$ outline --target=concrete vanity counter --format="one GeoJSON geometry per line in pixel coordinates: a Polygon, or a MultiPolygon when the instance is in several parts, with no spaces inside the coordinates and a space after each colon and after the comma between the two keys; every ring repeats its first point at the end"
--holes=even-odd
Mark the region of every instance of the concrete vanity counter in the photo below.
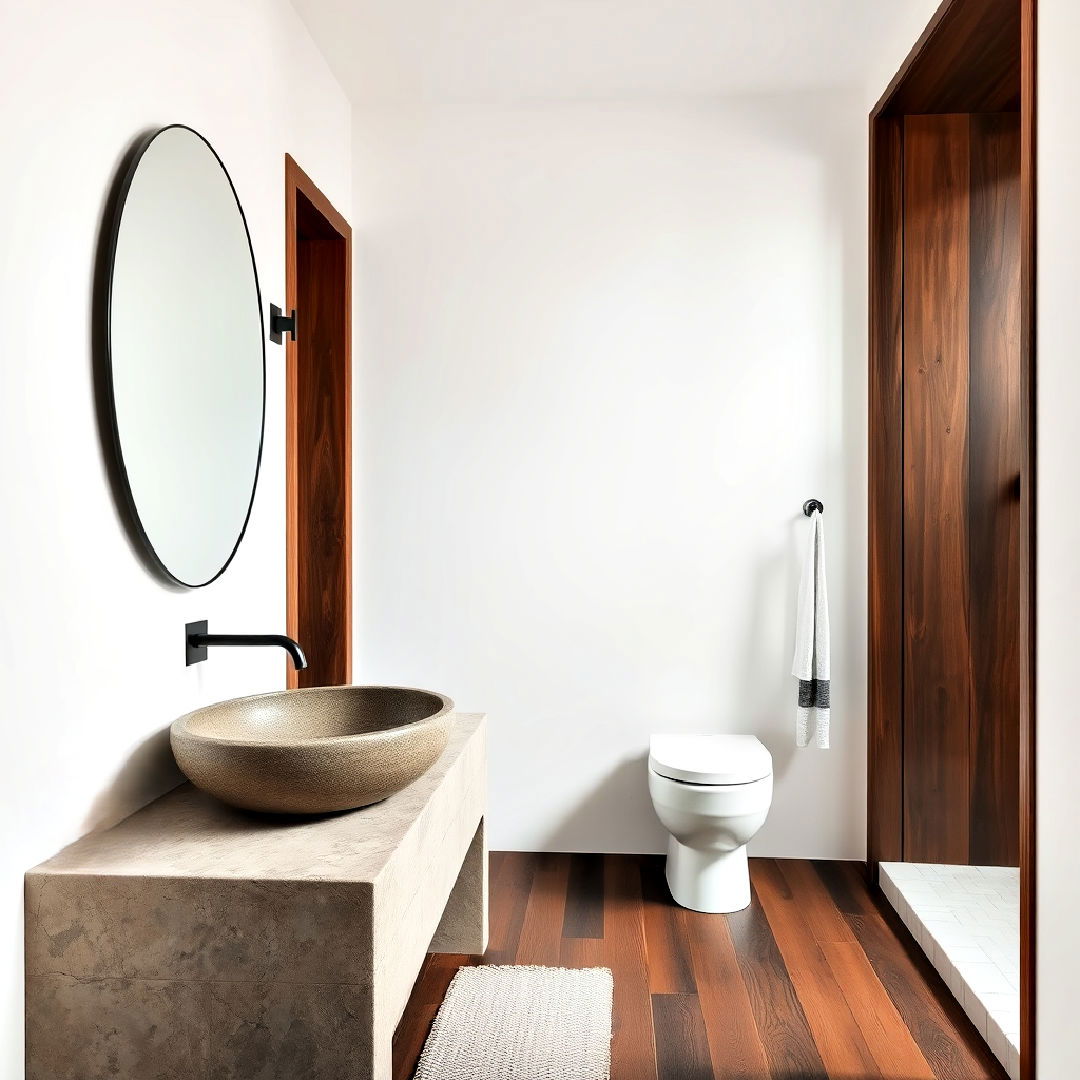
{"type": "Polygon", "coordinates": [[[330,817],[281,819],[235,811],[187,784],[175,789],[110,830],[85,837],[26,875],[27,1080],[116,1076],[131,1080],[240,1080],[384,1080],[391,1075],[391,1037],[427,950],[480,954],[487,937],[487,864],[484,825],[486,782],[486,723],[483,716],[456,714],[446,751],[422,778],[380,804],[330,817]]]}

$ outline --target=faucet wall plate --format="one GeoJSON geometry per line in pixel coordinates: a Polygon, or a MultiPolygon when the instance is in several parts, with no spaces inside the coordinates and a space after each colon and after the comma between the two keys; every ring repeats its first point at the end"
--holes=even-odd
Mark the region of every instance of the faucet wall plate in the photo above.
{"type": "Polygon", "coordinates": [[[189,666],[206,660],[208,656],[208,650],[206,645],[192,645],[191,640],[192,635],[205,635],[208,631],[208,620],[203,620],[186,624],[185,629],[185,641],[186,665],[189,666]]]}

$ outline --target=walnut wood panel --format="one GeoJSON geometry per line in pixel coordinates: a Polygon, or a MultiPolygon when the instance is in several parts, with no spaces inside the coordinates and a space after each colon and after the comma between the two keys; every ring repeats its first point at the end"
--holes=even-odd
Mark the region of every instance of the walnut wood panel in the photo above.
{"type": "Polygon", "coordinates": [[[508,954],[505,946],[483,958],[432,956],[421,972],[394,1039],[395,1080],[411,1077],[433,1018],[457,965],[520,962],[539,951],[570,967],[608,965],[614,976],[612,1080],[674,1080],[678,1078],[738,1080],[883,1080],[1004,1080],[1005,1074],[902,925],[868,889],[860,868],[853,865],[751,859],[754,899],[749,910],[726,917],[675,909],[670,899],[663,900],[663,862],[655,857],[575,855],[572,865],[592,861],[591,870],[571,868],[565,855],[492,855],[492,928],[514,926],[519,911],[535,908],[564,915],[536,921],[526,954],[508,954]],[[692,957],[692,970],[681,992],[651,993],[653,959],[645,946],[646,906],[666,906],[679,915],[665,924],[679,940],[666,943],[659,963],[667,981],[671,950],[692,957]],[[577,927],[564,913],[583,901],[604,911],[603,938],[566,937],[577,927]]]}
{"type": "Polygon", "coordinates": [[[1020,102],[1021,29],[1019,0],[944,0],[880,101],[874,113],[909,114],[997,112],[1017,110],[1020,102]]]}
{"type": "MultiPolygon", "coordinates": [[[[1017,495],[1020,467],[1020,337],[1019,118],[1014,114],[911,116],[903,121],[903,517],[903,723],[902,728],[903,858],[919,861],[1007,864],[1018,861],[1020,680],[1019,669],[1020,510],[1017,495]]],[[[871,734],[891,709],[872,705],[871,734]]],[[[883,748],[884,761],[894,760],[895,740],[883,748]]],[[[875,670],[895,654],[874,657],[875,670]]],[[[884,774],[895,782],[895,767],[884,774]]]]}
{"type": "Polygon", "coordinates": [[[286,479],[287,615],[288,633],[302,644],[310,666],[299,673],[289,668],[289,687],[345,684],[351,680],[351,228],[290,156],[286,156],[286,308],[297,310],[297,340],[286,344],[286,479]]]}
{"type": "Polygon", "coordinates": [[[917,861],[966,863],[969,849],[969,721],[971,706],[970,638],[968,620],[967,436],[969,364],[969,119],[962,115],[905,117],[904,135],[904,368],[903,391],[904,445],[904,858],[917,861]]]}
{"type": "Polygon", "coordinates": [[[968,530],[970,583],[971,669],[970,762],[971,768],[969,861],[973,864],[1019,865],[1019,745],[1020,699],[1018,631],[1020,616],[1020,296],[1020,123],[1018,114],[983,114],[970,117],[970,290],[968,530]]]}
{"type": "Polygon", "coordinates": [[[871,191],[869,410],[869,493],[868,552],[868,860],[875,875],[878,862],[903,859],[903,428],[901,407],[903,392],[903,216],[902,193],[903,121],[892,116],[871,121],[870,187],[871,191]]]}
{"type": "MultiPolygon", "coordinates": [[[[875,558],[875,534],[888,535],[891,500],[890,473],[903,465],[898,455],[889,460],[894,426],[903,412],[903,399],[888,383],[890,349],[903,349],[902,332],[894,330],[893,313],[903,291],[892,256],[905,228],[885,178],[898,153],[891,136],[906,114],[1018,110],[1020,119],[1019,246],[1020,395],[1017,674],[1019,701],[1019,859],[1021,876],[1021,1074],[1024,1080],[1035,1080],[1036,855],[1035,842],[1035,496],[1035,292],[1036,0],[944,0],[871,114],[870,309],[870,435],[871,457],[870,526],[869,790],[868,855],[873,881],[879,859],[900,857],[894,853],[904,828],[892,792],[903,775],[902,735],[886,730],[890,710],[896,708],[896,696],[887,696],[896,653],[888,634],[875,626],[876,613],[887,612],[895,583],[875,558]]],[[[982,797],[975,791],[974,814],[982,797]]]]}
{"type": "Polygon", "coordinates": [[[1020,828],[1019,841],[1021,882],[1021,1080],[1033,1080],[1036,1076],[1036,775],[1035,585],[1036,579],[1036,438],[1035,409],[1036,349],[1035,318],[1036,286],[1036,123],[1037,0],[1021,0],[1021,96],[1020,211],[1021,259],[1020,408],[1020,620],[1019,635],[1020,731],[1020,828]]]}

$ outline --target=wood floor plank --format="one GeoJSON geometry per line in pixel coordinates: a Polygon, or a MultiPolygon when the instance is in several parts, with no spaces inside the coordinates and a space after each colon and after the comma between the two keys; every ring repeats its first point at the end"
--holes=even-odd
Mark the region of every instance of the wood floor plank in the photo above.
{"type": "Polygon", "coordinates": [[[749,910],[728,916],[703,914],[673,907],[664,887],[662,860],[638,856],[580,856],[592,865],[574,868],[575,857],[502,852],[491,861],[491,947],[483,959],[435,953],[426,960],[394,1038],[393,1079],[409,1080],[450,980],[462,964],[537,962],[575,967],[607,966],[614,974],[612,1080],[870,1080],[1005,1080],[1005,1074],[877,889],[870,891],[858,864],[751,861],[754,898],[749,910]],[[601,889],[602,937],[572,936],[586,928],[596,932],[594,901],[601,889]],[[690,986],[693,991],[651,992],[650,983],[690,986]],[[655,967],[650,975],[650,944],[655,967]]]}
{"type": "Polygon", "coordinates": [[[825,942],[821,946],[851,1012],[885,1080],[935,1080],[933,1070],[915,1041],[891,999],[878,979],[864,952],[858,942],[825,942]]]}
{"type": "Polygon", "coordinates": [[[658,1073],[664,1080],[712,1080],[713,1074],[703,1018],[697,997],[690,994],[662,994],[652,996],[653,1022],[656,1033],[658,1073]]]}
{"type": "Polygon", "coordinates": [[[427,1004],[439,1005],[444,1000],[446,992],[452,980],[461,968],[480,965],[481,961],[479,957],[463,954],[432,954],[421,981],[418,983],[420,1000],[427,1004]]]}
{"type": "Polygon", "coordinates": [[[822,860],[812,862],[812,867],[825,886],[838,910],[843,914],[874,914],[877,910],[869,894],[864,865],[847,862],[822,860]]]}
{"type": "Polygon", "coordinates": [[[849,916],[852,928],[875,973],[899,1012],[918,1046],[939,1080],[1004,1080],[1006,1074],[916,945],[903,940],[897,927],[889,924],[881,914],[849,916]]]}
{"type": "Polygon", "coordinates": [[[400,1024],[395,1034],[392,1049],[392,1080],[411,1080],[439,1006],[409,1000],[409,1022],[400,1024]]]}
{"type": "Polygon", "coordinates": [[[605,896],[603,954],[606,965],[613,971],[614,989],[612,1057],[612,1080],[657,1080],[657,1063],[651,999],[649,989],[639,859],[634,856],[603,856],[605,896]]]}
{"type": "Polygon", "coordinates": [[[820,1055],[755,889],[751,888],[753,895],[750,907],[727,917],[732,940],[768,1060],[771,1076],[776,1080],[828,1080],[820,1055]]]}
{"type": "Polygon", "coordinates": [[[567,854],[544,853],[538,856],[522,924],[520,936],[514,962],[520,965],[558,966],[570,862],[567,854]]]}
{"type": "Polygon", "coordinates": [[[811,863],[805,860],[786,859],[775,861],[790,893],[798,898],[799,910],[814,940],[819,944],[835,942],[854,942],[854,935],[842,912],[838,910],[831,895],[811,863]]]}
{"type": "Polygon", "coordinates": [[[739,965],[729,931],[727,919],[721,916],[687,911],[686,922],[694,976],[711,1056],[713,1075],[717,1080],[746,1080],[751,1077],[768,1077],[770,1072],[768,1061],[754,1015],[754,1011],[739,965]]]}
{"type": "Polygon", "coordinates": [[[433,1022],[453,978],[462,967],[479,965],[482,959],[473,955],[436,953],[428,955],[413,990],[406,1012],[409,1022],[400,1023],[395,1033],[393,1044],[393,1080],[409,1080],[412,1076],[433,1022]]]}
{"type": "Polygon", "coordinates": [[[566,938],[603,938],[604,879],[602,859],[594,855],[574,854],[570,856],[570,868],[562,936],[566,938]]]}
{"type": "Polygon", "coordinates": [[[576,969],[608,966],[607,957],[602,938],[575,937],[567,938],[561,939],[559,962],[561,966],[576,969]]]}
{"type": "Polygon", "coordinates": [[[879,1068],[849,1008],[828,961],[814,937],[804,914],[813,905],[814,897],[801,895],[796,900],[776,861],[756,859],[752,871],[754,885],[825,1068],[829,1077],[880,1077],[879,1068]]]}
{"type": "Polygon", "coordinates": [[[641,862],[642,890],[650,992],[654,994],[692,994],[696,992],[686,930],[684,923],[685,911],[672,900],[664,875],[664,863],[661,857],[643,857],[641,862]]]}
{"type": "Polygon", "coordinates": [[[497,873],[493,867],[489,880],[489,946],[486,956],[488,962],[496,964],[514,963],[536,867],[536,856],[530,853],[516,852],[504,852],[497,863],[497,873]]]}

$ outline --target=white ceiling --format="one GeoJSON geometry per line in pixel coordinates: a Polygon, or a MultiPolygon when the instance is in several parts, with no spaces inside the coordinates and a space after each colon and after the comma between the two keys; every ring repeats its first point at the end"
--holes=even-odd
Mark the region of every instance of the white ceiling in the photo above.
{"type": "Polygon", "coordinates": [[[884,55],[902,59],[937,0],[293,0],[296,7],[354,103],[459,102],[781,92],[796,89],[863,85],[884,55]]]}

